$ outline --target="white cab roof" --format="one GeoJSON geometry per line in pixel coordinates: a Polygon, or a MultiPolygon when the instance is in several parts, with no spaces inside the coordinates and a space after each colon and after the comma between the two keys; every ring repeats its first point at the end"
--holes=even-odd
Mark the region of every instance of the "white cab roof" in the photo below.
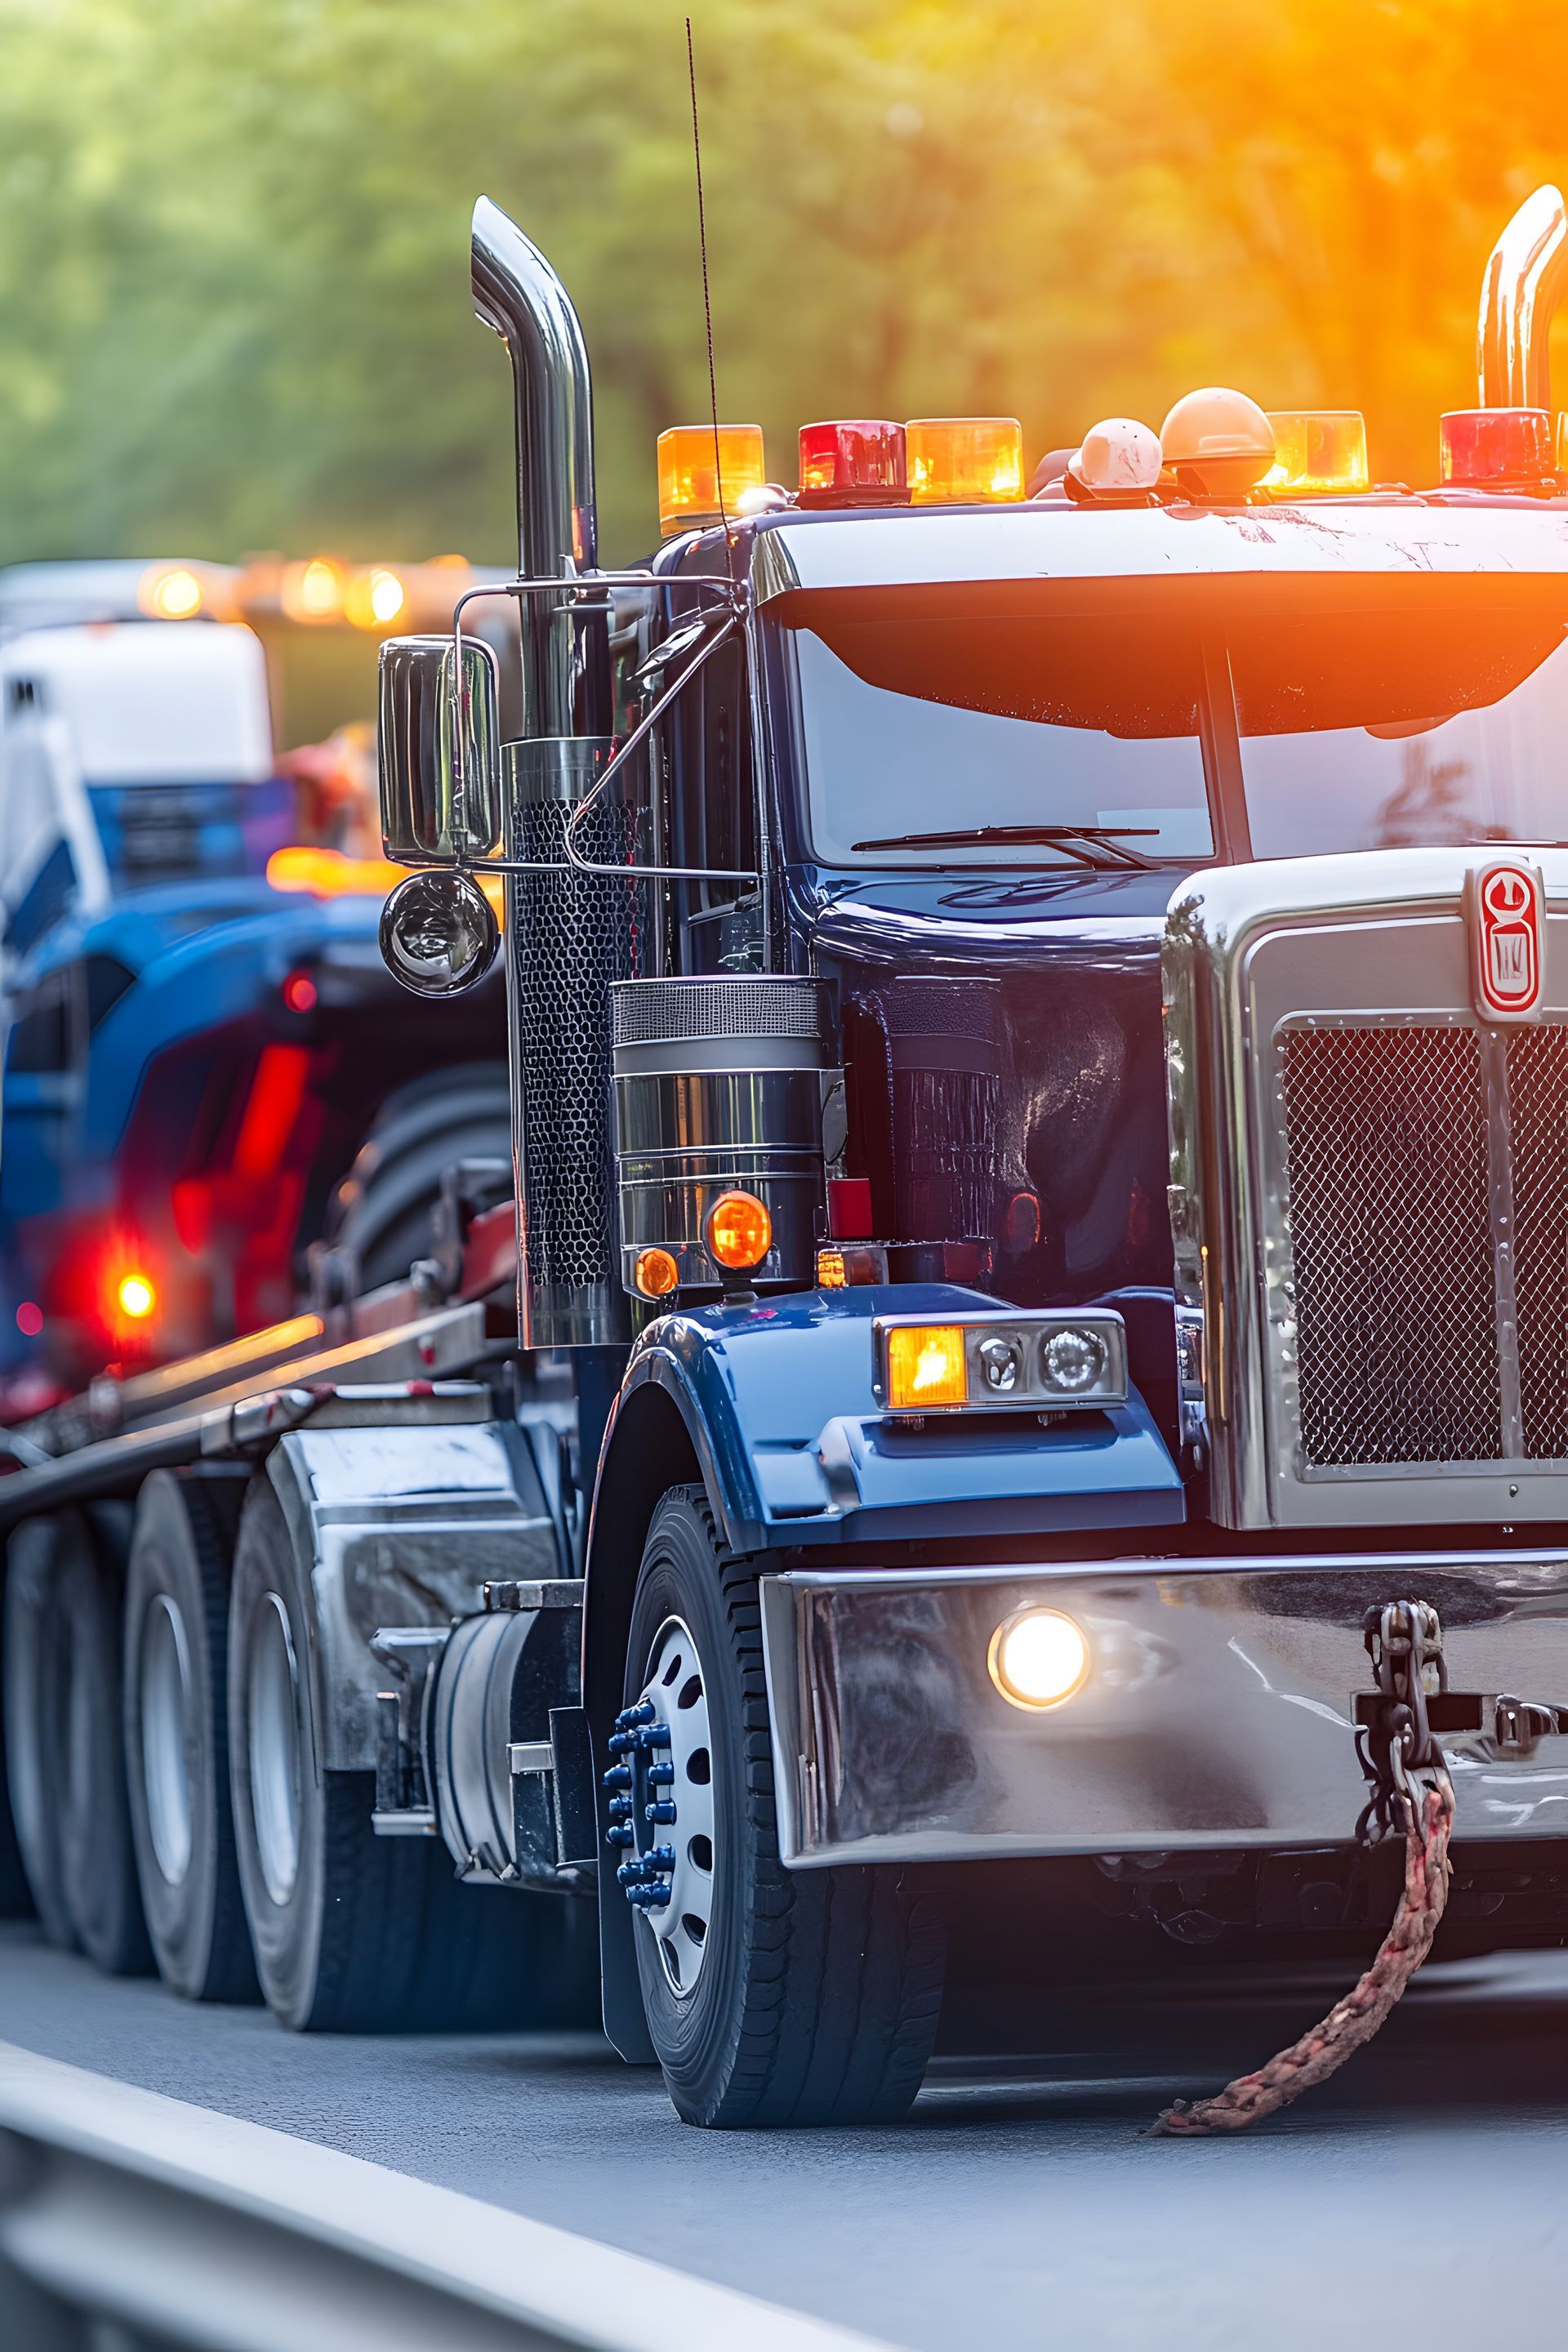
{"type": "Polygon", "coordinates": [[[15,636],[0,651],[0,684],[5,713],[28,708],[63,722],[69,730],[81,776],[88,783],[261,781],[273,772],[273,751],[265,658],[260,643],[249,628],[237,625],[141,622],[41,629],[15,636]]]}

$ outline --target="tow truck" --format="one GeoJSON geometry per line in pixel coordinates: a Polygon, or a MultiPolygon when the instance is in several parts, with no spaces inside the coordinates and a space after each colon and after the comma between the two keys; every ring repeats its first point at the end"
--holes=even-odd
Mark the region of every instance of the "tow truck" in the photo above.
{"type": "Polygon", "coordinates": [[[375,827],[372,728],[377,642],[397,617],[439,616],[476,576],[465,563],[350,566],[320,557],[234,567],[191,559],[23,564],[0,572],[0,824],[5,1146],[0,1182],[0,1410],[12,1419],[67,1396],[110,1361],[134,1370],[252,1331],[308,1305],[307,1251],[316,1244],[321,1287],[374,1286],[426,1247],[442,1159],[489,1157],[506,1186],[504,1015],[498,984],[471,998],[462,1019],[393,1024],[395,988],[375,949],[381,903],[392,881],[375,827]]]}
{"type": "Polygon", "coordinates": [[[1559,752],[1568,709],[1568,446],[1553,438],[1545,336],[1568,257],[1563,198],[1540,190],[1503,231],[1481,295],[1479,405],[1445,415],[1430,487],[1378,483],[1353,413],[1274,411],[1219,387],[1177,399],[1161,430],[1108,418],[1030,482],[1012,419],[830,420],[803,427],[798,485],[770,482],[754,426],[674,427],[659,443],[662,544],[642,566],[599,565],[588,356],[566,289],[519,227],[486,200],[473,218],[475,308],[510,354],[518,467],[517,677],[468,622],[384,647],[379,739],[385,855],[412,870],[385,903],[384,952],[416,992],[455,995],[504,961],[516,1198],[482,1208],[453,1180],[443,1252],[304,1342],[289,1329],[112,1383],[10,1433],[5,1703],[12,1800],[30,1886],[51,1932],[203,1999],[259,1992],[296,2029],[560,2019],[593,2003],[627,2061],[658,2063],[684,2119],[730,2127],[889,2117],[913,2099],[983,1902],[1042,1973],[1082,1912],[1260,1969],[1368,1933],[1380,1900],[1360,1826],[1415,1719],[1440,1741],[1458,1801],[1453,1931],[1482,1946],[1561,1940],[1568,1917],[1561,1801],[1568,1668],[1568,878],[1559,752]]]}

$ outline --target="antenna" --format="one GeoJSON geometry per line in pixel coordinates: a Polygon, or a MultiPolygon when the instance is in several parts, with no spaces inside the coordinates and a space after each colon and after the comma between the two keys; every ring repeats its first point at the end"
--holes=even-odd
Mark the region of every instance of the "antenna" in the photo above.
{"type": "Polygon", "coordinates": [[[701,268],[715,468],[715,488],[726,543],[727,557],[732,575],[733,559],[725,505],[721,466],[712,320],[706,234],[698,98],[691,20],[689,15],[685,20],[693,138],[701,268]]]}

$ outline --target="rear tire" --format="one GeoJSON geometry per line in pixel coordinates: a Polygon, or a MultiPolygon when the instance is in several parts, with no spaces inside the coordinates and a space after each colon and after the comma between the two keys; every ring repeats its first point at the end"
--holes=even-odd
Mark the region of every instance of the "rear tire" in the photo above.
{"type": "Polygon", "coordinates": [[[142,1487],[128,1569],[125,1670],[125,1753],[132,1822],[142,1895],[153,1953],[164,1981],[187,1999],[222,2002],[257,2001],[260,1997],[240,1888],[228,1780],[227,1626],[232,1557],[245,1487],[243,1478],[220,1472],[178,1475],[154,1472],[142,1487]]]}
{"type": "Polygon", "coordinates": [[[127,1513],[118,1506],[100,1506],[61,1515],[48,1611],[55,1622],[50,1645],[62,1704],[53,1727],[45,1725],[47,1787],[59,1856],[60,1886],[68,1916],[82,1950],[110,1975],[152,1973],[153,1959],[142,1906],[130,1815],[124,1760],[122,1675],[125,1578],[123,1566],[127,1513]]]}
{"type": "Polygon", "coordinates": [[[231,1784],[239,1874],[261,1988],[276,2016],[295,2031],[378,2032],[576,2023],[590,2015],[596,1987],[592,1906],[568,1898],[458,1885],[445,1845],[437,1838],[380,1838],[374,1833],[374,1773],[324,1769],[311,1598],[276,1495],[264,1475],[253,1482],[241,1519],[234,1577],[229,1658],[231,1784]]]}
{"type": "Polygon", "coordinates": [[[65,1713],[65,1690],[60,1668],[58,1628],[53,1602],[53,1566],[60,1535],[56,1519],[37,1517],[22,1524],[11,1537],[7,1550],[4,1643],[5,1745],[11,1815],[24,1874],[45,1937],[59,1948],[72,1950],[78,1943],[64,1893],[59,1843],[55,1826],[56,1737],[65,1713]]]}
{"type": "Polygon", "coordinates": [[[388,1097],[330,1203],[324,1234],[329,1246],[353,1253],[366,1291],[406,1276],[414,1260],[430,1254],[435,1244],[434,1218],[443,1170],[463,1160],[510,1159],[511,1148],[509,1085],[504,1066],[477,1063],[426,1076],[388,1097]]]}
{"type": "Polygon", "coordinates": [[[689,1931],[674,1937],[666,1906],[657,1929],[647,1909],[635,1921],[637,1964],[648,2031],[677,2110],[688,2123],[725,2127],[881,2121],[900,2115],[915,2098],[936,2035],[946,1957],[942,1906],[916,1872],[893,1866],[787,1872],[778,1860],[772,1756],[754,1563],[724,1551],[700,1487],[678,1487],[663,1496],[650,1525],[634,1600],[625,1688],[628,1707],[649,1696],[672,1734],[674,1824],[637,1830],[639,1853],[652,1839],[671,1843],[679,1857],[670,1886],[692,1888],[689,1931]],[[708,1843],[711,1878],[689,1877],[688,1845],[708,1843]],[[695,1748],[674,1719],[683,1706],[704,1730],[695,1748]],[[682,1834],[681,1792],[700,1835],[682,1834]]]}

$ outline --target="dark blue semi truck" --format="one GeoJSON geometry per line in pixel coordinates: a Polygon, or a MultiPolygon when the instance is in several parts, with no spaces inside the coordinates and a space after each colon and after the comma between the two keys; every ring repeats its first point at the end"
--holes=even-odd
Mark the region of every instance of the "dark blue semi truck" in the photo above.
{"type": "Polygon", "coordinates": [[[710,2126],[826,2122],[897,2114],[978,1981],[1026,1978],[1037,2019],[1068,1951],[1109,1972],[1160,1939],[1252,1972],[1368,1943],[1387,1908],[1361,1828],[1413,1720],[1440,1738],[1458,1802],[1451,1934],[1476,1946],[1561,1939],[1568,1625],[1568,891],[1560,747],[1568,704],[1568,499],[1553,447],[1543,336],[1565,247],[1562,199],[1543,190],[1504,232],[1483,297],[1480,407],[1446,416],[1432,487],[1370,486],[1359,419],[1264,411],[1218,390],[1178,401],[1161,433],[1110,419],[1029,486],[1009,420],[844,421],[807,428],[797,490],[766,482],[747,427],[666,436],[658,553],[624,573],[598,568],[588,366],[574,311],[542,257],[489,204],[474,218],[475,307],[509,347],[518,398],[520,676],[455,622],[384,649],[379,751],[386,853],[418,871],[388,898],[381,942],[414,1013],[504,971],[517,1199],[488,1209],[454,1181],[441,1253],[304,1339],[289,1327],[69,1402],[11,1435],[5,1685],[12,1800],[30,1885],[53,1934],[202,1999],[260,1993],[297,2029],[602,2015],[626,2059],[659,2063],[681,2116],[710,2126]],[[74,1689],[97,1745],[69,1769],[58,1727],[74,1689]]]}

